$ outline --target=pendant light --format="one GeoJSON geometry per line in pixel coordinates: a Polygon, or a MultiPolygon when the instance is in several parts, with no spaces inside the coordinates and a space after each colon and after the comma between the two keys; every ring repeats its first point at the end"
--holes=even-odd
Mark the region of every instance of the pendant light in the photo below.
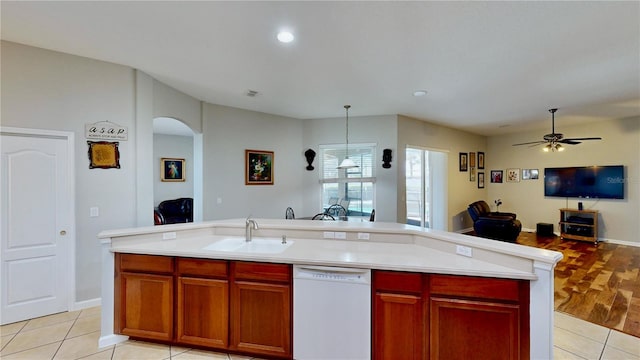
{"type": "Polygon", "coordinates": [[[348,139],[349,123],[348,124],[349,117],[348,113],[349,109],[352,106],[348,105],[344,105],[344,107],[346,111],[346,153],[345,158],[340,164],[337,168],[340,169],[344,169],[357,168],[358,166],[349,157],[349,149],[348,145],[349,145],[348,139]]]}

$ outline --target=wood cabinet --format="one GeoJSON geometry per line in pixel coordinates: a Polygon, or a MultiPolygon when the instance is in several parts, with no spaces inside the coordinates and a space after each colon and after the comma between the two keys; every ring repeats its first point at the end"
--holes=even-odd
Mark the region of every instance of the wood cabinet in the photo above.
{"type": "Polygon", "coordinates": [[[246,262],[233,262],[231,266],[232,272],[231,299],[231,336],[230,349],[264,355],[290,358],[292,354],[292,289],[291,285],[292,273],[290,265],[246,262]]]}
{"type": "Polygon", "coordinates": [[[374,297],[372,307],[373,316],[372,323],[372,329],[373,359],[425,359],[428,344],[425,341],[426,320],[424,309],[426,303],[424,294],[423,275],[416,273],[393,272],[385,271],[374,271],[373,276],[373,291],[374,297]]]}
{"type": "Polygon", "coordinates": [[[569,239],[592,242],[597,245],[598,241],[598,210],[580,210],[576,209],[562,208],[560,211],[560,220],[559,225],[561,239],[569,239]]]}
{"type": "Polygon", "coordinates": [[[226,349],[229,343],[229,296],[228,261],[184,258],[177,258],[177,310],[176,339],[178,343],[226,349]]]}
{"type": "Polygon", "coordinates": [[[529,281],[445,275],[431,275],[429,280],[430,292],[429,310],[430,316],[429,325],[430,359],[458,359],[481,358],[504,359],[528,359],[530,355],[529,342],[529,281]]]}
{"type": "Polygon", "coordinates": [[[267,357],[292,358],[292,265],[185,258],[116,253],[115,312],[115,332],[137,338],[185,345],[189,345],[267,357]]]}
{"type": "Polygon", "coordinates": [[[373,346],[375,359],[399,358],[404,359],[468,359],[472,358],[511,359],[529,359],[529,281],[446,275],[409,273],[386,271],[375,271],[373,279],[374,294],[373,319],[373,346]]]}
{"type": "Polygon", "coordinates": [[[130,254],[116,254],[116,284],[115,295],[116,301],[115,324],[116,332],[134,337],[154,340],[169,341],[173,339],[173,320],[174,284],[173,279],[174,263],[173,258],[168,257],[130,254]]]}

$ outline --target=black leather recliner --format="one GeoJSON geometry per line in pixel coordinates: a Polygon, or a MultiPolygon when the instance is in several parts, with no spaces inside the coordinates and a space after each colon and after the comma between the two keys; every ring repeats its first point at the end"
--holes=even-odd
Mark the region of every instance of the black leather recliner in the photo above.
{"type": "Polygon", "coordinates": [[[522,226],[520,221],[516,219],[516,214],[503,212],[491,212],[488,204],[485,201],[481,200],[473,203],[468,206],[468,212],[473,221],[473,225],[476,235],[486,238],[509,242],[515,242],[521,230],[522,226]]]}
{"type": "Polygon", "coordinates": [[[167,224],[180,223],[193,222],[193,198],[179,198],[177,199],[163,201],[158,205],[158,209],[155,212],[154,216],[156,225],[167,224]]]}

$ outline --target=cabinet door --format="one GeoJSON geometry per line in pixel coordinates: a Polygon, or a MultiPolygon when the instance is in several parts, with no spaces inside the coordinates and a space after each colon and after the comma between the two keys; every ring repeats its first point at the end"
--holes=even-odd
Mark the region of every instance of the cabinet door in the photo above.
{"type": "Polygon", "coordinates": [[[227,280],[178,277],[177,328],[177,341],[186,344],[220,348],[227,348],[229,335],[228,331],[229,325],[229,285],[227,280]]]}
{"type": "Polygon", "coordinates": [[[247,281],[237,281],[232,284],[231,305],[231,340],[230,349],[268,356],[292,357],[291,334],[292,321],[291,316],[291,284],[276,284],[247,281]]]}
{"type": "Polygon", "coordinates": [[[400,294],[385,292],[377,292],[374,299],[373,340],[373,359],[423,359],[424,340],[423,331],[424,326],[423,307],[423,299],[418,295],[400,294]]]}
{"type": "Polygon", "coordinates": [[[520,333],[520,305],[467,300],[432,297],[430,301],[430,359],[513,359],[528,358],[528,354],[521,354],[520,333]]]}
{"type": "Polygon", "coordinates": [[[173,281],[173,276],[123,272],[119,274],[120,282],[119,302],[120,316],[119,321],[121,334],[142,338],[167,341],[172,340],[173,332],[173,296],[174,292],[173,281]]]}

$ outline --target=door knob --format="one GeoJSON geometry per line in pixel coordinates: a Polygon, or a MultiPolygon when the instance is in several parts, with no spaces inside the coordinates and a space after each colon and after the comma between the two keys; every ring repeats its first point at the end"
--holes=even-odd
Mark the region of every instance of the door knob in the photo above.
{"type": "Polygon", "coordinates": [[[62,236],[66,235],[66,231],[65,230],[61,230],[59,234],[62,236]]]}

